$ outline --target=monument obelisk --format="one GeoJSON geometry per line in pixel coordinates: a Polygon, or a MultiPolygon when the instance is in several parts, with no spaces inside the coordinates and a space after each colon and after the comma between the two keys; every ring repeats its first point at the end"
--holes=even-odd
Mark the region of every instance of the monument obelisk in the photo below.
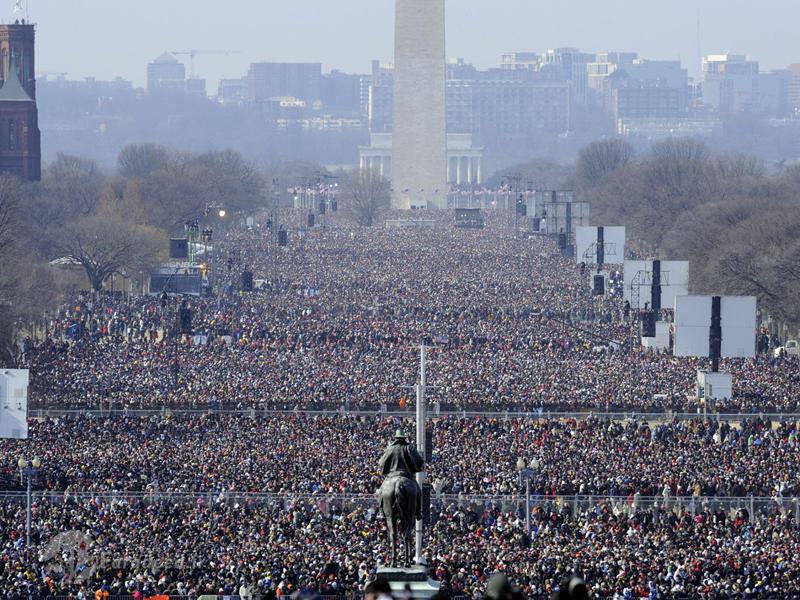
{"type": "Polygon", "coordinates": [[[445,11],[444,0],[396,0],[392,149],[392,170],[393,208],[404,209],[412,207],[438,209],[447,207],[447,178],[445,84],[445,11]]]}

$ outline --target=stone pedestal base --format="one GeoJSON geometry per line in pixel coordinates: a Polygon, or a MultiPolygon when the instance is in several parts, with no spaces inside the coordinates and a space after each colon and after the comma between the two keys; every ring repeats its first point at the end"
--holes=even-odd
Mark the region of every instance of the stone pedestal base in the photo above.
{"type": "Polygon", "coordinates": [[[428,571],[426,566],[421,565],[408,568],[402,568],[380,567],[377,570],[377,578],[385,580],[389,583],[396,598],[402,598],[406,585],[410,586],[412,598],[426,599],[430,598],[440,590],[441,583],[433,580],[428,577],[428,571]]]}

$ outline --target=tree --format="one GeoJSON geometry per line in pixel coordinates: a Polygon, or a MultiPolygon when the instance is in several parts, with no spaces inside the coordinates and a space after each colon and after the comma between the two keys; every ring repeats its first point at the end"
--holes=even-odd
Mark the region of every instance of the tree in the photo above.
{"type": "Polygon", "coordinates": [[[19,213],[21,209],[21,188],[19,180],[12,176],[5,174],[0,175],[0,258],[2,258],[13,245],[18,238],[18,227],[20,219],[19,213]]]}
{"type": "Polygon", "coordinates": [[[595,141],[581,149],[576,168],[576,177],[581,186],[593,186],[607,174],[619,168],[626,166],[635,156],[635,149],[628,141],[616,138],[595,141]]]}
{"type": "Polygon", "coordinates": [[[136,215],[129,214],[135,207],[135,199],[118,200],[109,186],[104,191],[95,213],[89,217],[78,219],[51,231],[52,246],[57,257],[80,265],[84,269],[93,290],[100,291],[104,282],[115,273],[120,273],[123,268],[137,266],[151,266],[166,247],[166,236],[163,231],[136,221],[136,215]]]}
{"type": "Polygon", "coordinates": [[[146,144],[130,144],[124,147],[120,152],[117,159],[117,170],[119,175],[126,178],[132,177],[145,178],[154,172],[164,169],[170,159],[170,151],[163,146],[152,143],[146,144]]]}
{"type": "Polygon", "coordinates": [[[376,217],[390,208],[390,191],[389,182],[385,177],[381,176],[378,170],[373,169],[354,172],[347,176],[343,184],[342,191],[343,210],[359,225],[368,227],[372,226],[376,217]]]}

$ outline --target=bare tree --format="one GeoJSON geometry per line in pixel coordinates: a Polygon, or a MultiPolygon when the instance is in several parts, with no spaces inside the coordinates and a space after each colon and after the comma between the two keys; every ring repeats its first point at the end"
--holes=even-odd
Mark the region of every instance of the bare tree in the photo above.
{"type": "Polygon", "coordinates": [[[111,188],[107,187],[104,191],[95,213],[89,217],[77,219],[63,226],[50,231],[55,257],[81,265],[84,270],[93,289],[100,292],[104,283],[113,273],[119,273],[125,267],[147,267],[153,264],[160,253],[164,251],[167,241],[165,231],[139,223],[136,219],[138,201],[134,191],[129,192],[129,197],[119,201],[111,188]]]}
{"type": "Polygon", "coordinates": [[[145,178],[154,172],[165,168],[170,158],[170,153],[168,149],[163,146],[152,143],[145,144],[130,144],[124,147],[120,152],[117,159],[117,173],[123,177],[134,177],[145,178]]]}
{"type": "Polygon", "coordinates": [[[677,161],[687,161],[704,162],[710,157],[710,151],[707,145],[703,142],[690,137],[681,137],[679,138],[668,138],[658,142],[653,145],[651,153],[654,158],[659,159],[667,159],[677,161]]]}
{"type": "Polygon", "coordinates": [[[382,213],[389,210],[390,204],[390,191],[389,182],[386,178],[381,176],[377,169],[353,172],[345,178],[342,189],[343,210],[359,225],[368,227],[372,226],[376,217],[382,213]]]}
{"type": "Polygon", "coordinates": [[[581,185],[588,186],[594,185],[607,174],[630,163],[635,155],[635,149],[628,141],[615,138],[593,142],[582,149],[576,166],[576,178],[581,185]]]}
{"type": "Polygon", "coordinates": [[[19,213],[21,206],[21,192],[19,180],[12,176],[4,174],[0,176],[0,259],[4,256],[7,251],[13,247],[19,237],[18,224],[19,226],[19,213]]]}

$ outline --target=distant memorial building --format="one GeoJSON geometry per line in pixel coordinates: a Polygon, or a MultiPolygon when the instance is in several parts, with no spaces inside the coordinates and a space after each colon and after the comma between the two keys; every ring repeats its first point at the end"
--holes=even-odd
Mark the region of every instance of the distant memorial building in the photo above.
{"type": "MultiPolygon", "coordinates": [[[[483,155],[484,147],[472,145],[472,134],[446,134],[446,180],[449,185],[478,184],[483,184],[483,155]]],[[[393,133],[371,133],[370,138],[370,146],[359,146],[360,160],[360,171],[377,170],[381,175],[392,181],[393,189],[397,192],[395,185],[392,167],[393,163],[393,133]]],[[[412,197],[416,195],[417,190],[410,190],[408,194],[412,197]]],[[[445,194],[445,190],[441,190],[436,196],[445,194]]]]}
{"type": "Polygon", "coordinates": [[[445,90],[445,13],[444,0],[396,0],[393,112],[393,163],[392,167],[393,207],[398,209],[417,208],[443,209],[447,207],[447,152],[445,90]]]}
{"type": "Polygon", "coordinates": [[[0,25],[0,117],[0,172],[15,175],[24,183],[41,180],[41,147],[36,100],[35,61],[35,28],[32,24],[17,23],[0,25]]]}

